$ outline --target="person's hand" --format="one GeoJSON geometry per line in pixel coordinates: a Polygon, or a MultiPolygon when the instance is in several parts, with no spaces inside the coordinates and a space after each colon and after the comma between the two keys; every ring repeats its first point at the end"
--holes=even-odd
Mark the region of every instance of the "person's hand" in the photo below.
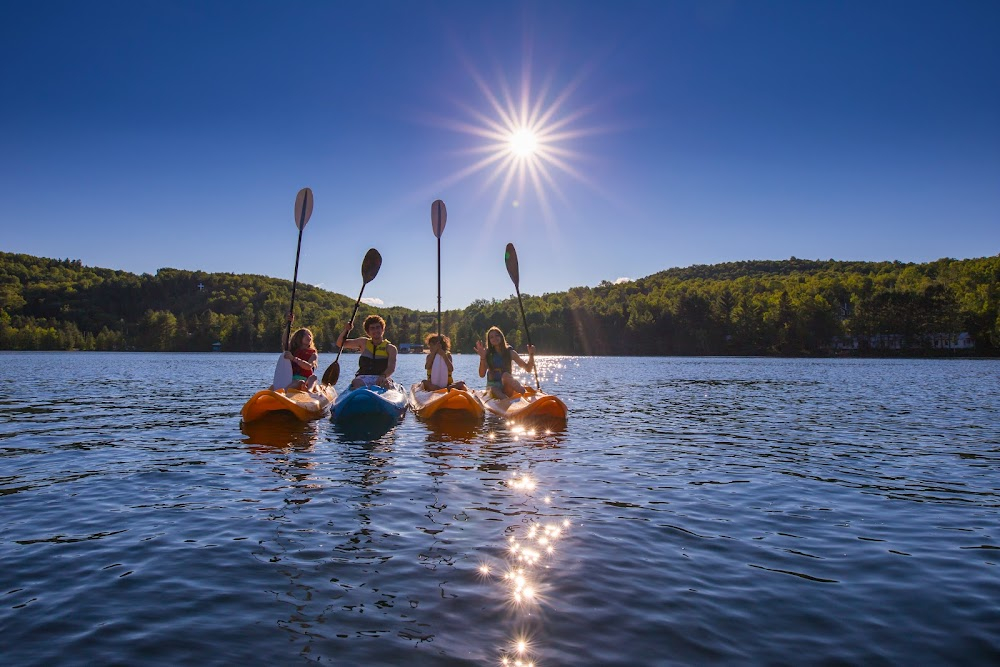
{"type": "Polygon", "coordinates": [[[475,351],[481,358],[485,359],[486,353],[486,348],[481,340],[477,340],[475,346],[475,351]]]}
{"type": "Polygon", "coordinates": [[[287,321],[291,324],[294,320],[294,316],[293,312],[289,311],[286,316],[287,321]]]}
{"type": "Polygon", "coordinates": [[[526,348],[528,352],[529,356],[534,356],[535,348],[535,346],[531,344],[527,344],[526,348]]]}

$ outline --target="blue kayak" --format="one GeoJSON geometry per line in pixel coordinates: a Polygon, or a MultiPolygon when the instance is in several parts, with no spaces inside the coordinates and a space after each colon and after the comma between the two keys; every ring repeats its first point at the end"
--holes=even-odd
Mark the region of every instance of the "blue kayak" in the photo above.
{"type": "Polygon", "coordinates": [[[387,389],[375,385],[348,390],[338,396],[332,407],[332,418],[334,422],[340,423],[379,419],[400,419],[404,416],[407,406],[407,398],[404,388],[394,381],[391,388],[387,389]]]}

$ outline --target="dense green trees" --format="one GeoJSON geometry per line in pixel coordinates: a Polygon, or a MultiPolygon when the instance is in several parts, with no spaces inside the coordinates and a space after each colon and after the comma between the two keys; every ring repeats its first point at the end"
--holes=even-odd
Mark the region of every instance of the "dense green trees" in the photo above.
{"type": "MultiPolygon", "coordinates": [[[[944,259],[924,264],[791,260],[738,262],[667,270],[635,281],[574,288],[558,294],[522,295],[533,342],[544,352],[580,355],[689,355],[744,354],[806,355],[830,353],[835,340],[855,341],[861,354],[882,337],[895,336],[906,351],[929,349],[932,335],[966,331],[975,337],[977,354],[995,354],[1000,348],[1000,256],[967,260],[944,259]]],[[[59,349],[112,350],[206,351],[217,341],[228,351],[271,351],[279,344],[291,286],[289,281],[253,275],[214,274],[168,269],[141,275],[83,266],[79,260],[54,260],[0,252],[0,349],[47,350],[59,349]]],[[[516,298],[475,301],[464,309],[444,312],[442,324],[456,351],[469,352],[488,327],[497,324],[519,348],[526,342],[516,298]]],[[[329,350],[353,306],[353,299],[301,284],[296,295],[296,320],[313,328],[320,350],[329,350]]],[[[436,314],[395,307],[378,310],[389,323],[389,336],[395,343],[419,342],[437,327],[436,314]]],[[[358,320],[368,314],[363,306],[358,320]]]]}

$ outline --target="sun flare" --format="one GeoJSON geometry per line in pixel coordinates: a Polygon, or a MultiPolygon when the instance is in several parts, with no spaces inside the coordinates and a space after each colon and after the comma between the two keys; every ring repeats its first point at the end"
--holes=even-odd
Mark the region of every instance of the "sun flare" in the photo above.
{"type": "Polygon", "coordinates": [[[470,65],[469,72],[482,98],[477,102],[456,100],[466,119],[444,121],[449,128],[477,139],[475,143],[462,148],[460,152],[472,157],[472,161],[445,179],[447,185],[481,173],[480,194],[492,191],[496,197],[485,219],[489,224],[498,222],[506,208],[519,208],[524,216],[540,212],[539,220],[554,233],[557,226],[553,198],[572,208],[570,198],[564,189],[573,180],[599,192],[601,188],[585,176],[577,167],[589,158],[582,150],[582,140],[609,130],[595,125],[583,126],[584,119],[594,112],[596,105],[582,99],[582,86],[590,70],[586,68],[558,85],[555,71],[550,72],[539,82],[534,81],[530,58],[523,63],[518,82],[513,86],[501,73],[496,81],[489,81],[470,65]]]}

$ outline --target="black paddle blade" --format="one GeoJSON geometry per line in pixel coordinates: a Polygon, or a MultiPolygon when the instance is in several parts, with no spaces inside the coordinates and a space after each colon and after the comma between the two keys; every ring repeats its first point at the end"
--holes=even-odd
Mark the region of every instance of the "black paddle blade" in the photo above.
{"type": "Polygon", "coordinates": [[[432,229],[436,237],[440,238],[445,228],[447,219],[447,212],[445,204],[442,200],[436,200],[432,203],[431,214],[432,229]]]}
{"type": "Polygon", "coordinates": [[[311,216],[313,208],[313,194],[310,188],[307,187],[300,190],[297,195],[295,205],[295,220],[297,228],[301,231],[305,226],[311,216]]]}
{"type": "Polygon", "coordinates": [[[516,288],[519,288],[519,269],[517,255],[513,243],[508,243],[505,250],[505,262],[508,273],[516,288]]]}
{"type": "Polygon", "coordinates": [[[325,371],[322,377],[322,384],[329,385],[335,385],[339,379],[340,372],[339,361],[334,361],[325,371]]]}
{"type": "Polygon", "coordinates": [[[379,271],[382,263],[382,257],[375,248],[370,248],[363,261],[361,271],[364,284],[366,284],[375,278],[379,271]]]}

